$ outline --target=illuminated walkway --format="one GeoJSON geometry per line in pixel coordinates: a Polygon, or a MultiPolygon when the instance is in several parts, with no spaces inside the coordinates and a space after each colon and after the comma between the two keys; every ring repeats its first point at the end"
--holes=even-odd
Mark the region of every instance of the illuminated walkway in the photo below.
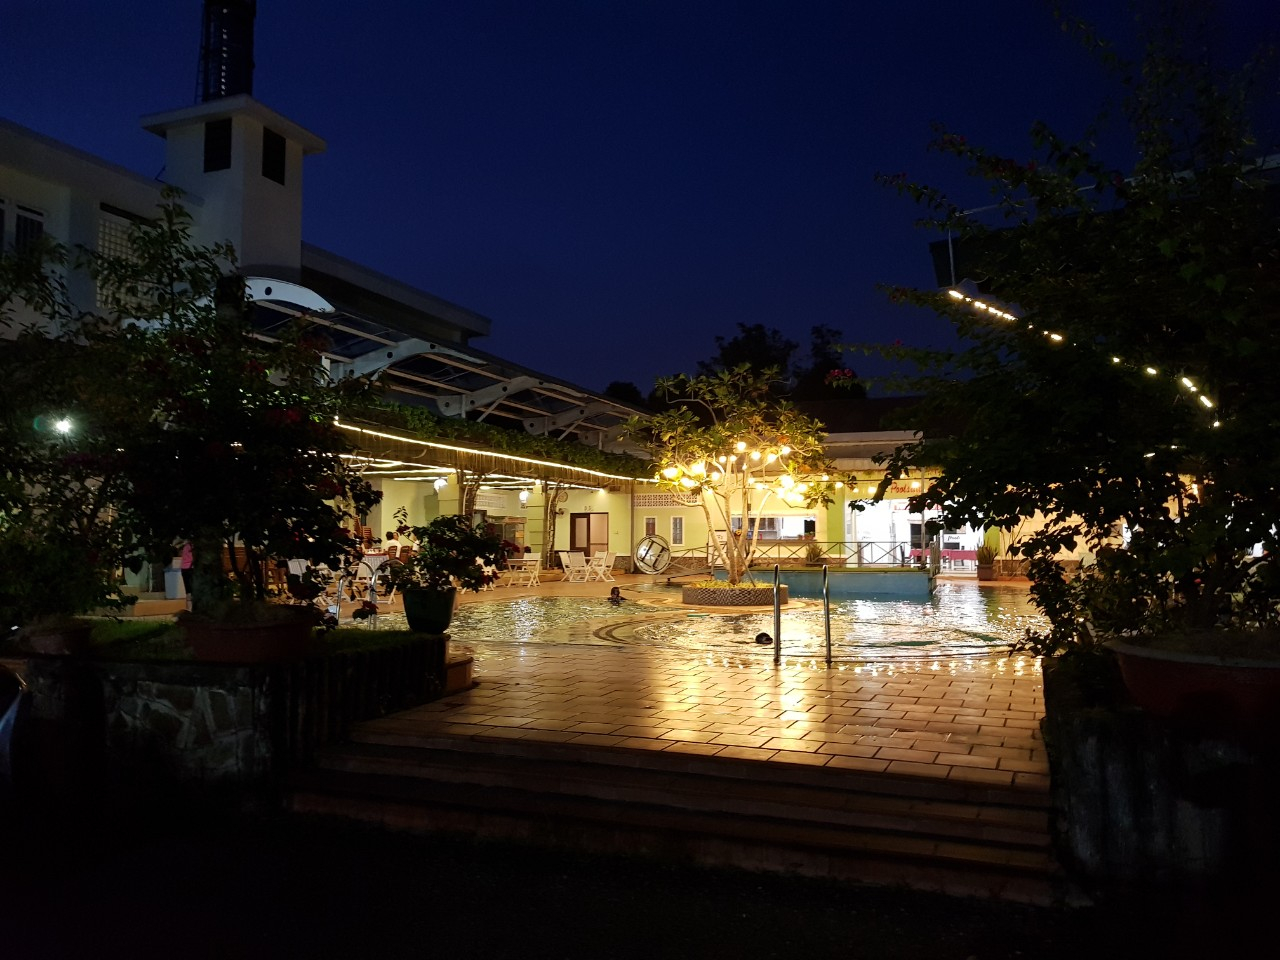
{"type": "MultiPolygon", "coordinates": [[[[717,756],[758,761],[889,773],[1039,790],[1047,789],[1047,765],[1038,723],[1043,714],[1041,675],[1032,660],[999,657],[942,664],[923,662],[873,670],[786,661],[775,668],[768,648],[751,658],[701,652],[577,645],[479,643],[467,645],[475,654],[477,687],[377,722],[380,728],[459,737],[605,745],[627,749],[717,756]]],[[[512,595],[600,595],[602,584],[545,583],[536,589],[505,588],[467,597],[465,602],[486,602],[512,595]]],[[[621,577],[623,589],[636,578],[621,577]]]]}
{"type": "MultiPolygon", "coordinates": [[[[599,852],[642,853],[667,859],[1042,903],[1067,902],[1071,896],[1049,848],[1047,764],[1038,726],[1043,710],[1041,678],[1034,661],[1001,657],[866,667],[785,659],[775,668],[770,647],[717,650],[587,642],[567,630],[565,642],[471,642],[477,685],[395,715],[361,723],[296,781],[290,803],[296,812],[364,819],[398,829],[529,840],[599,852]]],[[[498,603],[515,595],[605,596],[609,585],[544,582],[539,588],[505,588],[466,597],[466,603],[498,603]]],[[[638,578],[618,578],[624,592],[638,578]]],[[[992,589],[1023,590],[1007,583],[992,589]]]]}

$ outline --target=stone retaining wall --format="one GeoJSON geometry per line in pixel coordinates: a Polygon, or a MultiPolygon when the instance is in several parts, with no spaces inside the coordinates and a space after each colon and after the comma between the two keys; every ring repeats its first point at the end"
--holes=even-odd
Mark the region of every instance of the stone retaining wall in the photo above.
{"type": "Polygon", "coordinates": [[[1280,786],[1280,749],[1263,737],[1249,744],[1171,728],[1127,702],[1092,703],[1075,676],[1050,663],[1044,672],[1046,711],[1043,727],[1050,766],[1054,842],[1065,869],[1094,894],[1110,896],[1204,889],[1223,891],[1273,873],[1280,850],[1280,828],[1273,813],[1280,786]]]}
{"type": "Polygon", "coordinates": [[[287,769],[308,762],[319,748],[344,738],[352,724],[429,701],[444,692],[446,637],[421,637],[410,643],[382,650],[311,657],[291,663],[244,665],[174,662],[109,662],[70,657],[34,656],[24,665],[31,698],[28,722],[28,786],[49,796],[75,788],[124,797],[210,791],[253,801],[270,795],[287,769]]]}

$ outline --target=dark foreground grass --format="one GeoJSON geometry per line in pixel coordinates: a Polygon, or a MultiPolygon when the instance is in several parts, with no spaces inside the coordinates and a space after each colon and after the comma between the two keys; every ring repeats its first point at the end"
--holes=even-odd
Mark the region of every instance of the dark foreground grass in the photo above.
{"type": "Polygon", "coordinates": [[[0,866],[0,956],[7,958],[502,958],[792,958],[802,960],[833,958],[1065,958],[1251,956],[1250,908],[1241,903],[1221,904],[1226,913],[1209,911],[1203,901],[1158,904],[1147,908],[1057,910],[772,876],[668,866],[645,861],[548,852],[529,846],[394,834],[371,828],[306,820],[225,821],[193,815],[187,822],[75,827],[4,822],[8,836],[0,866]]]}

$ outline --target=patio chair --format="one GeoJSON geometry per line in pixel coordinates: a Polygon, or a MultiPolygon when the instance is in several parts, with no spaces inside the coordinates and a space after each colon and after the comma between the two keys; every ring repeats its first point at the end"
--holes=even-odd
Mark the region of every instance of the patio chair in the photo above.
{"type": "Polygon", "coordinates": [[[509,561],[509,568],[507,584],[511,586],[535,586],[540,585],[540,560],[536,558],[526,558],[522,560],[509,561]]]}
{"type": "Polygon", "coordinates": [[[587,564],[588,573],[587,580],[611,581],[615,580],[611,573],[616,557],[616,552],[598,551],[587,564]]]}
{"type": "Polygon", "coordinates": [[[589,570],[584,553],[575,551],[558,551],[564,572],[564,579],[568,582],[587,582],[589,578],[589,570]]]}

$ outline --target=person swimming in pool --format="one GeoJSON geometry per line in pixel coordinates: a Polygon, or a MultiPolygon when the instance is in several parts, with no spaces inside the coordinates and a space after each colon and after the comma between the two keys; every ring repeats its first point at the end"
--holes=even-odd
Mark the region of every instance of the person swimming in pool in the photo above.
{"type": "Polygon", "coordinates": [[[611,604],[618,605],[625,601],[621,594],[618,585],[611,588],[608,600],[611,604]]]}

